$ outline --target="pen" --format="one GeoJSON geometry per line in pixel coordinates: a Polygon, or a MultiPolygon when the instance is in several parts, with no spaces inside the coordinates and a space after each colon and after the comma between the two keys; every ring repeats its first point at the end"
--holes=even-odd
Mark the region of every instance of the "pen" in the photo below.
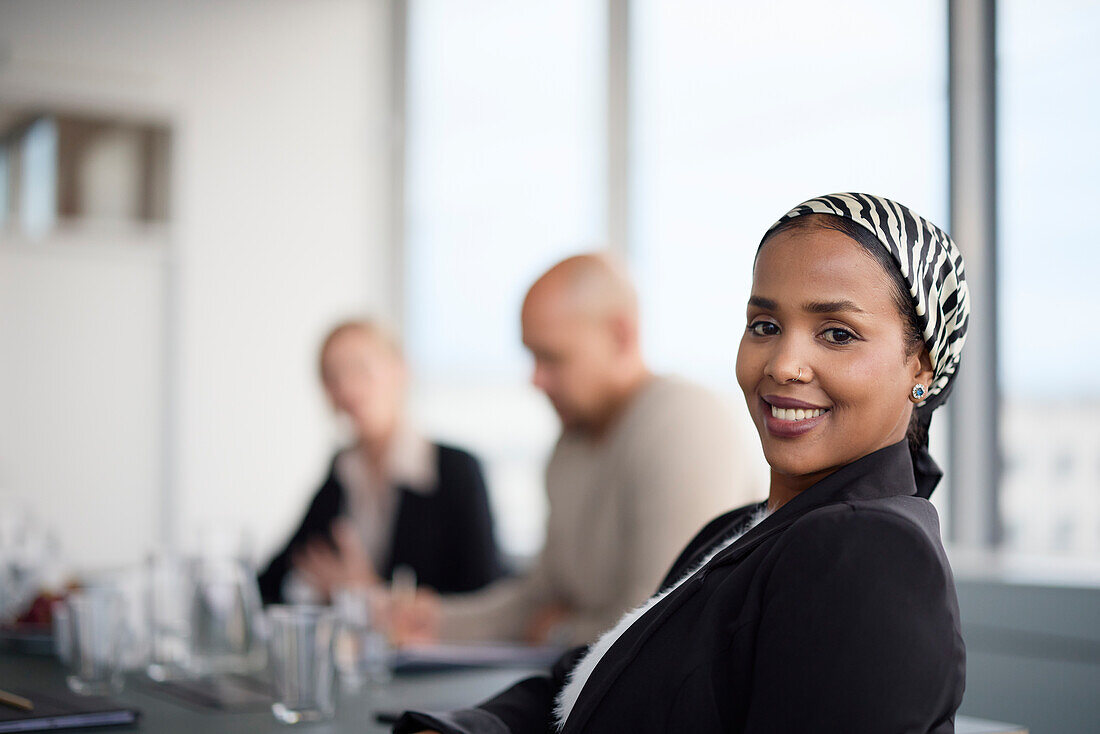
{"type": "Polygon", "coordinates": [[[35,708],[33,702],[26,698],[6,691],[0,690],[0,703],[4,704],[10,707],[26,711],[31,711],[35,708]]]}

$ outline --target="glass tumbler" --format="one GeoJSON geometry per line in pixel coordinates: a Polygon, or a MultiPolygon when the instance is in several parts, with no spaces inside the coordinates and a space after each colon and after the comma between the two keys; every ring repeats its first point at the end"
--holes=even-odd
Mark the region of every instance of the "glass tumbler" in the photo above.
{"type": "Polygon", "coordinates": [[[307,605],[272,605],[268,610],[270,658],[276,700],[272,707],[274,717],[284,723],[291,724],[328,719],[334,715],[333,664],[334,614],[326,607],[307,605]]]}
{"type": "Polygon", "coordinates": [[[179,557],[161,554],[148,557],[145,567],[145,620],[147,627],[148,646],[147,675],[154,680],[162,681],[183,676],[187,667],[190,635],[188,571],[186,563],[179,557]]]}
{"type": "Polygon", "coordinates": [[[108,695],[122,691],[123,681],[120,660],[123,638],[123,601],[120,595],[112,589],[93,588],[70,594],[65,601],[61,624],[65,627],[64,648],[59,651],[68,669],[66,680],[70,689],[76,693],[86,695],[108,695]]]}
{"type": "Polygon", "coordinates": [[[225,674],[252,674],[264,669],[266,656],[262,636],[262,605],[254,571],[241,559],[218,557],[199,557],[190,561],[190,596],[187,663],[191,673],[198,676],[225,674]]]}
{"type": "Polygon", "coordinates": [[[388,683],[392,677],[392,653],[386,633],[375,623],[371,595],[368,590],[360,588],[340,588],[333,593],[333,607],[337,616],[334,649],[334,660],[342,688],[347,691],[358,691],[365,684],[380,685],[388,683]]]}

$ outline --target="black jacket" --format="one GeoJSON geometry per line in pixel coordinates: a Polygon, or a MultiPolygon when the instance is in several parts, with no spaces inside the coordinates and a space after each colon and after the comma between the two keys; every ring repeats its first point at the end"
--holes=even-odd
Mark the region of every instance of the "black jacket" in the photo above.
{"type": "MultiPolygon", "coordinates": [[[[797,496],[721,552],[631,626],[608,651],[590,676],[566,723],[564,732],[731,732],[757,734],[951,732],[964,687],[964,651],[953,578],[941,544],[936,512],[928,501],[917,497],[907,445],[903,441],[855,461],[797,496]]],[[[548,676],[527,679],[474,709],[435,714],[408,713],[396,727],[398,733],[430,728],[452,733],[553,732],[552,705],[581,649],[562,658],[548,676]]],[[[684,550],[663,584],[668,587],[701,562],[708,550],[740,528],[761,505],[751,505],[713,520],[684,550]]]]}
{"type": "MultiPolygon", "coordinates": [[[[493,533],[493,524],[485,485],[479,464],[468,452],[437,444],[437,488],[427,495],[400,488],[388,559],[382,559],[380,575],[389,581],[396,566],[406,565],[415,571],[418,583],[445,594],[477,590],[502,575],[502,564],[493,533]]],[[[330,526],[336,518],[346,513],[346,492],[336,476],[334,458],[325,481],[315,495],[301,524],[284,549],[273,558],[258,580],[264,603],[281,602],[283,581],[290,570],[292,552],[303,543],[318,537],[331,541],[330,526]]]]}

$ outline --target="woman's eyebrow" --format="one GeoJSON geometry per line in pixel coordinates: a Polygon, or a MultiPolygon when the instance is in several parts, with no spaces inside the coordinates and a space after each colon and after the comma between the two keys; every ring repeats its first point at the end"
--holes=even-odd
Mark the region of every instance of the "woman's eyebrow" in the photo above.
{"type": "Polygon", "coordinates": [[[778,303],[774,300],[758,296],[749,296],[748,305],[767,310],[778,310],[778,303]]]}
{"type": "Polygon", "coordinates": [[[863,309],[859,308],[855,303],[849,300],[836,300],[838,301],[810,302],[803,305],[803,310],[812,313],[822,314],[842,312],[846,312],[866,313],[863,309]]]}
{"type": "MultiPolygon", "coordinates": [[[[844,312],[867,313],[864,309],[859,308],[855,303],[849,300],[842,299],[834,301],[815,301],[804,304],[802,308],[807,312],[821,314],[844,312]]],[[[772,299],[760,296],[751,296],[748,301],[748,306],[774,311],[779,309],[778,302],[772,299]]]]}

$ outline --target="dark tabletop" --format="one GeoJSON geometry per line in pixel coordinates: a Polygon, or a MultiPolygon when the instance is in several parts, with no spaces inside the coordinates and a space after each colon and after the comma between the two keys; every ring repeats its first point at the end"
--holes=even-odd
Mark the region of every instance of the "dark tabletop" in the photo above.
{"type": "MultiPolygon", "coordinates": [[[[268,709],[245,713],[224,713],[194,708],[167,697],[139,674],[128,676],[126,689],[115,699],[124,706],[140,709],[143,715],[137,729],[159,734],[192,733],[200,730],[206,734],[305,731],[317,734],[359,733],[374,734],[389,731],[389,726],[376,722],[375,715],[380,712],[398,712],[407,708],[445,709],[466,706],[480,701],[517,680],[531,674],[530,669],[498,669],[398,676],[391,684],[383,686],[367,686],[357,693],[338,692],[335,720],[288,727],[277,722],[268,709]]],[[[48,692],[65,690],[64,672],[54,658],[0,652],[0,689],[20,688],[48,692]]],[[[1009,734],[1026,733],[1026,728],[958,716],[956,734],[1009,734]]],[[[101,731],[122,730],[133,731],[133,727],[109,727],[101,731]]]]}
{"type": "MultiPolygon", "coordinates": [[[[124,692],[112,698],[125,707],[140,709],[143,715],[137,729],[161,734],[190,733],[201,731],[211,734],[230,732],[243,734],[300,730],[323,734],[353,732],[372,734],[389,731],[389,726],[377,723],[374,716],[379,712],[399,712],[407,708],[451,708],[470,705],[530,674],[530,669],[481,670],[400,676],[385,686],[365,686],[358,694],[338,691],[335,720],[288,727],[277,722],[269,710],[262,709],[247,713],[230,713],[201,709],[179,702],[157,690],[156,686],[139,674],[128,675],[124,692]]],[[[0,689],[17,689],[47,692],[66,690],[63,669],[54,658],[0,652],[0,689]]],[[[112,727],[103,731],[133,729],[133,727],[112,727]]]]}

